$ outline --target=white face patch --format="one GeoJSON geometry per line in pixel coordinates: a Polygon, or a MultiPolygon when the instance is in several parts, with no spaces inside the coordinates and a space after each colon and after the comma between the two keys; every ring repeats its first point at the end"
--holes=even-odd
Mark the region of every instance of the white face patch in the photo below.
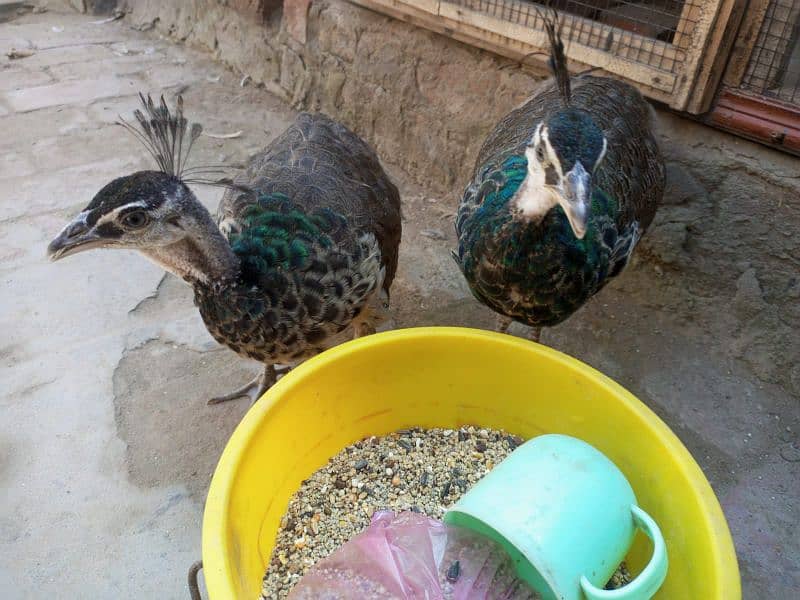
{"type": "Polygon", "coordinates": [[[530,142],[526,148],[525,153],[528,164],[528,173],[516,194],[514,200],[516,207],[525,218],[535,221],[539,221],[555,206],[559,203],[559,195],[556,188],[546,183],[545,165],[552,164],[559,174],[560,179],[562,175],[561,166],[549,142],[546,129],[539,123],[530,142]],[[538,154],[544,154],[544,165],[538,154]]]}
{"type": "Polygon", "coordinates": [[[540,135],[545,153],[545,164],[551,164],[555,167],[561,178],[563,178],[564,174],[560,161],[549,140],[549,133],[546,127],[541,124],[537,130],[541,129],[541,133],[540,135]]]}

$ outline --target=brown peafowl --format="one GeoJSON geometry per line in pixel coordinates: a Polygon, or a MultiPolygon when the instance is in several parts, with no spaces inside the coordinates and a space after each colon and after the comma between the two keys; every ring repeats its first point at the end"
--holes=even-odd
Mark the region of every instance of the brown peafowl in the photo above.
{"type": "Polygon", "coordinates": [[[665,187],[665,167],[651,128],[651,108],[635,88],[625,83],[601,76],[569,77],[558,18],[544,18],[551,49],[550,63],[555,77],[523,105],[511,112],[497,124],[480,149],[471,180],[461,200],[456,220],[458,250],[453,254],[475,297],[498,314],[501,332],[514,320],[532,327],[532,338],[538,341],[541,328],[562,323],[622,270],[653,219],[665,187]]]}
{"type": "Polygon", "coordinates": [[[247,395],[254,401],[277,379],[276,364],[288,368],[344,340],[374,332],[377,324],[386,317],[390,287],[396,272],[401,231],[399,192],[383,170],[374,151],[351,131],[324,115],[301,114],[287,130],[250,161],[245,171],[229,185],[220,203],[216,223],[188,186],[202,170],[185,169],[187,156],[202,130],[198,123],[190,126],[184,116],[181,97],[173,114],[163,100],[158,104],[142,96],[143,111],[135,111],[137,126],[121,122],[139,138],[157,162],[159,170],[138,172],[110,181],[52,242],[47,250],[52,261],[93,248],[132,248],[190,284],[204,323],[214,338],[240,355],[264,363],[264,370],[253,382],[209,404],[247,395]]]}

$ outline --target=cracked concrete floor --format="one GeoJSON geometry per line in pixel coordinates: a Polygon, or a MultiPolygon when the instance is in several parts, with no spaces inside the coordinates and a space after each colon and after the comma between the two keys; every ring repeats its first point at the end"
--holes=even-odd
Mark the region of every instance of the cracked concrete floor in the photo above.
{"type": "MultiPolygon", "coordinates": [[[[0,587],[3,598],[185,598],[185,573],[199,554],[204,491],[224,443],[248,406],[246,400],[208,408],[204,400],[246,380],[257,369],[214,343],[203,327],[186,286],[131,252],[92,252],[51,265],[44,258],[46,243],[108,180],[147,165],[142,148],[111,123],[134,108],[138,89],[172,95],[182,90],[188,111],[212,133],[243,132],[237,139],[201,138],[195,161],[237,165],[285,127],[294,113],[260,89],[239,86],[239,76],[199,54],[116,23],[94,24],[92,18],[52,13],[25,16],[0,26],[0,217],[0,362],[2,369],[0,440],[0,587]],[[11,61],[4,57],[11,48],[30,50],[31,55],[11,61]]],[[[712,332],[721,326],[720,307],[709,301],[689,318],[677,307],[684,298],[642,258],[570,322],[545,334],[545,342],[587,361],[620,381],[656,410],[680,436],[704,468],[723,504],[736,540],[746,598],[789,598],[800,580],[797,526],[800,458],[792,454],[799,422],[797,401],[783,390],[760,383],[742,363],[731,359],[712,332]]],[[[472,301],[451,261],[453,198],[435,198],[403,184],[405,220],[400,272],[393,291],[395,325],[450,324],[489,327],[493,317],[472,301]]],[[[210,208],[216,206],[219,190],[199,188],[197,193],[210,208]]]]}

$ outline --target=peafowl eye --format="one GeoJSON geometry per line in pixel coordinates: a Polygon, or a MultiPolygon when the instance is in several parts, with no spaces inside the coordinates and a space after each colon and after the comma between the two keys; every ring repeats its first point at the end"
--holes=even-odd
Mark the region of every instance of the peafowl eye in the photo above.
{"type": "Polygon", "coordinates": [[[123,227],[129,230],[138,230],[147,225],[149,221],[149,218],[145,212],[139,209],[140,210],[134,210],[121,218],[123,227]]]}

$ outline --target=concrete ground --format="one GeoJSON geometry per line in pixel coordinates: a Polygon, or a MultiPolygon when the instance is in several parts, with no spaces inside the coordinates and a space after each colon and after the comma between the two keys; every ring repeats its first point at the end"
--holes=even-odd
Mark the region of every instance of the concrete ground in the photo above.
{"type": "MultiPolygon", "coordinates": [[[[204,400],[243,382],[257,369],[213,342],[198,317],[188,288],[132,252],[92,252],[52,265],[44,258],[47,242],[108,180],[148,165],[144,151],[113,120],[132,111],[138,90],[184,95],[187,110],[211,135],[242,133],[232,138],[202,137],[194,161],[238,165],[291,122],[293,111],[204,56],[114,21],[53,12],[22,15],[0,25],[0,359],[2,366],[0,441],[0,588],[3,598],[183,598],[187,568],[199,555],[203,499],[213,468],[228,437],[247,408],[247,400],[207,408],[204,400]]],[[[746,598],[789,598],[800,584],[798,402],[783,389],[759,382],[744,362],[735,360],[707,334],[726,325],[712,301],[665,311],[666,298],[676,294],[643,258],[564,326],[545,332],[544,342],[583,359],[620,381],[656,410],[678,434],[704,468],[720,498],[735,537],[746,598]]],[[[393,293],[395,325],[452,324],[489,327],[492,316],[472,301],[448,254],[453,244],[452,221],[455,196],[440,199],[403,183],[405,176],[387,165],[402,186],[405,216],[401,268],[393,293]]],[[[209,208],[217,205],[219,189],[196,189],[209,208]]],[[[744,281],[740,301],[745,310],[759,303],[744,281]]]]}

